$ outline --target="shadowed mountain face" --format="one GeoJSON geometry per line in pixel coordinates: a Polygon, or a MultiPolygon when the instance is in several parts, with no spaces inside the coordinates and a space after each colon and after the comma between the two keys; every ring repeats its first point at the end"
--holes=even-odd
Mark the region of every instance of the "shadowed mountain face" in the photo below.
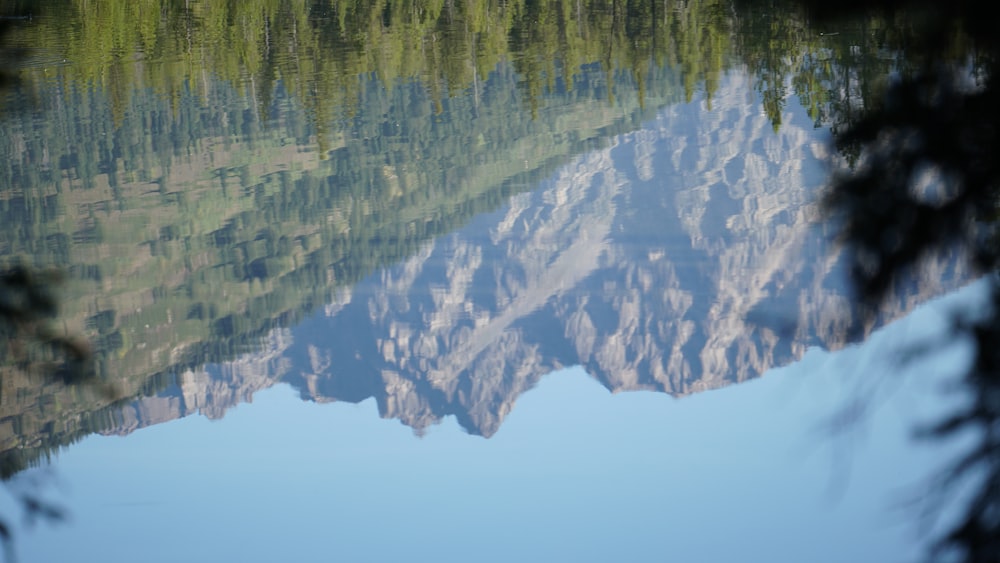
{"type": "MultiPolygon", "coordinates": [[[[185,376],[173,391],[135,403],[117,433],[148,423],[198,410],[211,417],[279,379],[294,385],[307,400],[357,402],[374,396],[382,416],[396,418],[418,431],[452,414],[470,434],[494,435],[520,395],[553,369],[579,364],[611,391],[652,390],[679,396],[740,382],[797,359],[810,346],[842,346],[846,292],[844,268],[817,219],[814,201],[823,178],[824,141],[803,115],[790,113],[777,135],[748,92],[745,74],[733,73],[723,82],[710,110],[703,102],[672,106],[638,131],[616,137],[612,146],[578,157],[530,192],[517,195],[501,210],[479,216],[462,229],[426,244],[417,254],[360,282],[292,331],[273,334],[268,351],[185,376]]],[[[885,318],[896,317],[956,278],[945,260],[927,270],[927,282],[900,296],[885,318]]]]}

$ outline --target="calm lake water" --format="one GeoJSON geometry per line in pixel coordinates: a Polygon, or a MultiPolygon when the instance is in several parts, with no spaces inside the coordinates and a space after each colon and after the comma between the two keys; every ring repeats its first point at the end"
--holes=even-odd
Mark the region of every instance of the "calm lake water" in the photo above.
{"type": "MultiPolygon", "coordinates": [[[[892,354],[941,333],[945,310],[983,300],[979,285],[910,312],[962,282],[963,274],[944,258],[891,302],[864,345],[843,348],[849,298],[844,260],[815,202],[832,165],[843,159],[830,146],[830,131],[892,68],[872,21],[824,35],[788,13],[740,12],[725,2],[625,4],[581,1],[445,3],[143,2],[66,1],[11,23],[6,42],[25,49],[0,115],[0,263],[59,267],[68,277],[60,289],[62,329],[91,340],[98,373],[115,393],[56,384],[9,363],[0,370],[0,444],[11,493],[33,486],[72,515],[67,523],[16,529],[17,549],[24,561],[423,561],[878,561],[915,559],[927,543],[913,503],[947,451],[911,440],[910,431],[942,408],[935,387],[964,361],[962,346],[905,377],[871,378],[870,373],[898,373],[892,354]],[[847,426],[830,422],[857,403],[878,407],[847,426]]],[[[2,514],[18,514],[7,497],[2,514]]]]}

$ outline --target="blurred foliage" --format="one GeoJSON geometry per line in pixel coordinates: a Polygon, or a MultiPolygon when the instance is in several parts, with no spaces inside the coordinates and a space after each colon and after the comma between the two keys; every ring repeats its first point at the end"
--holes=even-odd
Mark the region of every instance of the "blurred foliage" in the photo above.
{"type": "MultiPolygon", "coordinates": [[[[851,21],[876,19],[887,23],[895,48],[885,54],[899,60],[865,95],[865,103],[842,118],[835,140],[849,164],[837,171],[824,204],[829,215],[841,228],[842,238],[852,256],[852,274],[857,292],[856,332],[893,293],[919,275],[924,259],[938,253],[960,253],[973,270],[990,277],[992,305],[974,315],[960,315],[953,319],[953,337],[973,343],[975,352],[961,385],[972,399],[923,434],[940,440],[975,435],[977,443],[958,460],[935,488],[937,503],[947,504],[965,487],[969,492],[968,503],[940,539],[931,557],[973,562],[1000,560],[1000,375],[1000,288],[996,274],[1000,259],[997,224],[1000,181],[1000,91],[996,86],[1000,51],[990,4],[980,1],[965,2],[893,1],[825,3],[801,0],[803,13],[824,25],[839,25],[851,21]]],[[[941,348],[932,346],[922,354],[933,353],[941,348]]]]}

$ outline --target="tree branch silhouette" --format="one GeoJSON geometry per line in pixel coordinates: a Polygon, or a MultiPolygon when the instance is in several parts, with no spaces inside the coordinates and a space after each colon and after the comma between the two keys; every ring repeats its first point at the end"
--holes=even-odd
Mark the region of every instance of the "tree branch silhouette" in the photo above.
{"type": "Polygon", "coordinates": [[[835,142],[844,155],[858,155],[856,162],[833,176],[823,205],[830,218],[840,227],[841,240],[851,255],[851,274],[856,293],[854,337],[898,286],[919,275],[921,262],[931,255],[956,252],[972,271],[989,277],[991,308],[980,316],[953,319],[952,336],[970,338],[975,346],[973,362],[961,381],[973,398],[966,406],[920,434],[930,439],[950,439],[974,430],[979,441],[941,477],[941,495],[955,494],[959,481],[972,483],[974,488],[962,515],[938,538],[929,558],[944,556],[970,562],[1000,561],[1000,284],[996,275],[1000,259],[997,228],[1000,191],[1000,95],[997,85],[1000,52],[989,14],[993,7],[982,1],[965,2],[893,1],[829,3],[799,0],[815,20],[825,23],[876,13],[907,28],[908,40],[901,54],[909,63],[890,82],[879,99],[873,99],[857,118],[836,134],[835,142]]]}

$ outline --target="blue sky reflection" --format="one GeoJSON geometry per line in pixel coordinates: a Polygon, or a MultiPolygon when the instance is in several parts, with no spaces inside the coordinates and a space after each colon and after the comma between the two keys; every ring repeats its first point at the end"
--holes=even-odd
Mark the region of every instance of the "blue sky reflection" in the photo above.
{"type": "Polygon", "coordinates": [[[921,553],[915,509],[902,503],[920,493],[930,472],[958,445],[916,446],[909,437],[916,421],[929,419],[945,405],[940,395],[941,371],[960,369],[966,351],[959,345],[901,378],[885,377],[887,352],[942,331],[945,309],[982,298],[981,283],[927,305],[875,335],[866,345],[831,354],[813,348],[801,361],[756,380],[679,399],[648,392],[610,394],[578,367],[552,373],[521,398],[499,432],[489,440],[463,433],[451,416],[421,437],[397,421],[376,418],[373,399],[359,404],[305,404],[284,384],[257,394],[253,403],[241,405],[220,421],[189,417],[140,430],[127,438],[94,436],[61,455],[56,468],[66,493],[57,495],[73,512],[72,524],[22,532],[20,547],[25,561],[91,560],[120,561],[426,560],[431,561],[910,561],[921,553]],[[862,395],[875,407],[857,426],[835,438],[823,428],[829,414],[862,395]]]}

